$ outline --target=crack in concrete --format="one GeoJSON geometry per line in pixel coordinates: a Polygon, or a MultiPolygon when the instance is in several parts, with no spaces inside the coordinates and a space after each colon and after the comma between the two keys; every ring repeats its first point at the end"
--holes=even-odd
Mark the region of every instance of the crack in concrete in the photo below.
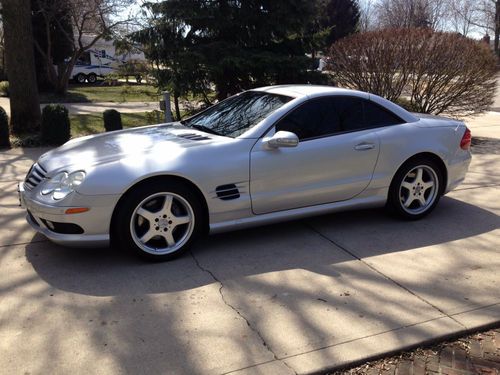
{"type": "Polygon", "coordinates": [[[303,223],[303,225],[311,230],[326,240],[346,253],[361,262],[372,270],[393,283],[404,290],[430,306],[438,311],[445,316],[449,318],[459,325],[465,329],[467,329],[467,327],[459,321],[452,316],[448,314],[444,311],[402,284],[393,279],[382,272],[349,250],[344,246],[336,242],[328,237],[324,235],[310,224],[308,223],[303,223]]]}
{"type": "Polygon", "coordinates": [[[293,372],[293,374],[297,375],[297,372],[284,361],[277,356],[272,349],[267,343],[257,328],[253,327],[249,320],[234,306],[229,303],[226,298],[223,292],[224,285],[221,280],[217,278],[213,272],[206,268],[202,266],[192,251],[189,252],[194,261],[197,267],[204,272],[210,275],[213,280],[219,283],[219,293],[224,304],[234,311],[239,317],[245,321],[247,325],[259,338],[266,350],[270,352],[273,356],[274,360],[278,361],[282,363],[293,372]]]}

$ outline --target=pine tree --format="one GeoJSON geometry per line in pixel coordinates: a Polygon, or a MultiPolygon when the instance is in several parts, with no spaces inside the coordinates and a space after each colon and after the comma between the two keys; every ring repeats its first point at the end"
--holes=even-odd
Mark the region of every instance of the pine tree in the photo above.
{"type": "Polygon", "coordinates": [[[324,47],[328,48],[336,41],[357,31],[360,17],[360,8],[357,0],[318,0],[318,7],[319,13],[317,17],[320,30],[329,29],[324,40],[324,47]]]}
{"type": "MultiPolygon", "coordinates": [[[[156,27],[158,31],[162,26],[176,24],[182,31],[182,46],[184,51],[196,59],[195,64],[201,76],[205,76],[208,81],[215,84],[218,98],[222,99],[248,88],[270,84],[289,83],[305,83],[317,79],[316,73],[307,71],[309,61],[305,54],[307,45],[305,41],[307,27],[315,13],[314,3],[301,0],[243,0],[239,1],[225,0],[214,1],[206,0],[167,0],[152,8],[156,19],[162,20],[156,27]]],[[[168,37],[158,47],[167,50],[168,37]]],[[[162,35],[173,37],[170,32],[162,35]]]]}

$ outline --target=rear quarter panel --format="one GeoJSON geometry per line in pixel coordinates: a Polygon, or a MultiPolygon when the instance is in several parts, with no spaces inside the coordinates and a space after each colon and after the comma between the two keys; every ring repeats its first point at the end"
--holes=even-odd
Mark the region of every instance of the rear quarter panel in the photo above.
{"type": "Polygon", "coordinates": [[[410,158],[421,153],[431,153],[441,158],[447,168],[446,175],[447,184],[445,190],[447,192],[456,187],[464,179],[471,157],[469,151],[460,149],[460,142],[466,128],[464,124],[456,121],[441,122],[437,124],[431,120],[421,119],[415,122],[381,128],[377,130],[381,142],[379,160],[375,169],[372,182],[370,188],[388,188],[398,169],[410,158]]]}

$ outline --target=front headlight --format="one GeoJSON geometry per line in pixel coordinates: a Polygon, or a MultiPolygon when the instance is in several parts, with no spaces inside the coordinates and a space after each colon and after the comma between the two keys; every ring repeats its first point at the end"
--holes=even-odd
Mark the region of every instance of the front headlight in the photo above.
{"type": "Polygon", "coordinates": [[[63,199],[77,188],[82,183],[85,178],[85,171],[78,171],[70,174],[63,172],[59,173],[47,181],[44,185],[41,191],[42,196],[50,197],[54,200],[59,200],[63,199]]]}

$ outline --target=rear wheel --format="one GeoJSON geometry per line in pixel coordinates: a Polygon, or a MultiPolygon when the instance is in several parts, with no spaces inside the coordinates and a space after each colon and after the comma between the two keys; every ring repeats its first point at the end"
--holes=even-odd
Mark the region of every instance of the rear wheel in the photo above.
{"type": "Polygon", "coordinates": [[[88,82],[93,84],[94,83],[97,81],[97,75],[93,73],[90,73],[87,77],[88,82]]]}
{"type": "Polygon", "coordinates": [[[144,185],[132,191],[122,203],[118,210],[113,231],[113,242],[118,242],[121,246],[129,249],[141,256],[152,260],[161,261],[173,259],[186,251],[195,239],[202,233],[203,225],[203,207],[198,197],[189,186],[176,182],[169,182],[164,186],[152,185],[144,185]]]}
{"type": "Polygon", "coordinates": [[[442,187],[443,181],[442,172],[439,167],[432,159],[426,158],[418,158],[405,163],[397,172],[392,182],[390,187],[387,205],[392,212],[405,219],[414,220],[420,219],[428,214],[435,208],[439,201],[442,191],[442,187]]]}

